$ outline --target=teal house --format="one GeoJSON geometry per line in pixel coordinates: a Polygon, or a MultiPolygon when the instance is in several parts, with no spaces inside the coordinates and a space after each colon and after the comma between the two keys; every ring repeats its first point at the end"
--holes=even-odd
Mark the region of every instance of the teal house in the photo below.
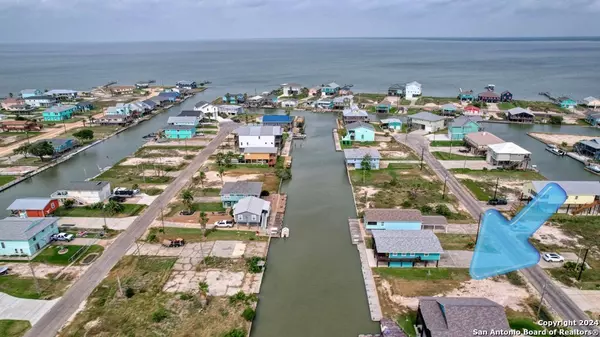
{"type": "Polygon", "coordinates": [[[0,220],[0,255],[5,256],[31,256],[45,247],[51,242],[50,237],[59,232],[57,222],[59,218],[53,217],[33,218],[27,218],[10,217],[0,220]]]}
{"type": "Polygon", "coordinates": [[[166,138],[171,139],[191,139],[196,133],[196,127],[192,125],[167,125],[164,129],[164,134],[166,138]]]}
{"type": "Polygon", "coordinates": [[[253,197],[260,198],[261,193],[263,184],[262,182],[242,181],[235,182],[228,182],[224,183],[222,188],[220,194],[221,201],[224,208],[229,208],[234,206],[238,202],[242,199],[248,197],[253,197]]]}
{"type": "Polygon", "coordinates": [[[321,87],[321,92],[322,96],[332,96],[336,95],[339,91],[340,90],[340,86],[337,83],[333,82],[321,87]]]}
{"type": "Polygon", "coordinates": [[[37,142],[47,142],[51,144],[54,149],[54,154],[59,154],[68,151],[76,146],[76,143],[74,139],[66,138],[68,139],[55,138],[50,139],[40,140],[37,142]]]}
{"type": "Polygon", "coordinates": [[[364,210],[364,221],[365,229],[370,230],[421,230],[422,228],[423,217],[420,211],[415,209],[386,209],[370,208],[364,210]]]}
{"type": "Polygon", "coordinates": [[[375,141],[375,130],[373,126],[367,123],[363,122],[354,122],[346,125],[346,129],[347,133],[341,140],[343,144],[350,144],[353,142],[371,142],[375,141]]]}
{"type": "Polygon", "coordinates": [[[452,140],[463,140],[465,135],[476,132],[480,132],[480,126],[477,122],[482,119],[478,117],[472,117],[462,116],[455,119],[449,124],[448,129],[448,138],[452,140]]]}
{"type": "Polygon", "coordinates": [[[443,251],[439,240],[432,230],[381,230],[372,232],[373,238],[373,248],[377,267],[383,266],[401,268],[409,268],[417,266],[428,266],[435,263],[436,268],[437,267],[443,251]]]}
{"type": "Polygon", "coordinates": [[[462,89],[459,93],[458,98],[459,100],[464,102],[465,101],[472,102],[475,98],[473,91],[474,90],[462,91],[462,89]]]}
{"type": "Polygon", "coordinates": [[[401,130],[402,128],[402,124],[403,124],[401,120],[396,118],[390,118],[388,119],[383,119],[380,121],[382,125],[382,127],[386,128],[390,130],[401,130]]]}
{"type": "Polygon", "coordinates": [[[76,106],[70,105],[58,105],[49,108],[42,113],[44,121],[61,121],[66,120],[71,118],[74,113],[78,110],[76,106]]]}
{"type": "Polygon", "coordinates": [[[558,100],[559,104],[561,108],[569,109],[574,108],[577,106],[577,102],[574,100],[568,97],[560,97],[558,100]]]}

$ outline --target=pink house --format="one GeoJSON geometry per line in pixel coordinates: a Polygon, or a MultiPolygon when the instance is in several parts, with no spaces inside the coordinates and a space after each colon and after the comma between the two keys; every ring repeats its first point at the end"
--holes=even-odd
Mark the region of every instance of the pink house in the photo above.
{"type": "Polygon", "coordinates": [[[1,105],[3,109],[8,111],[13,110],[13,107],[20,106],[24,106],[25,104],[24,100],[23,100],[19,98],[7,98],[3,100],[2,101],[1,105]]]}
{"type": "Polygon", "coordinates": [[[354,93],[351,90],[347,89],[342,89],[339,91],[339,95],[344,96],[348,95],[352,95],[354,93]]]}
{"type": "Polygon", "coordinates": [[[308,94],[308,95],[312,97],[312,96],[316,96],[319,95],[321,88],[319,87],[313,87],[309,89],[308,94]]]}

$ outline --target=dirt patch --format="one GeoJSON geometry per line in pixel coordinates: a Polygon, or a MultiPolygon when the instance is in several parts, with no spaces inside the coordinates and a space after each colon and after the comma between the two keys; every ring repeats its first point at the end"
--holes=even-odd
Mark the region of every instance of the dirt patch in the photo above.
{"type": "Polygon", "coordinates": [[[149,158],[145,158],[131,157],[133,158],[128,158],[123,162],[118,165],[125,166],[135,166],[141,164],[155,164],[173,166],[177,166],[184,163],[188,162],[181,157],[163,157],[149,158]]]}
{"type": "Polygon", "coordinates": [[[561,247],[570,247],[577,246],[577,238],[565,234],[561,228],[550,223],[547,223],[538,230],[533,236],[533,238],[539,240],[547,245],[553,245],[561,247]]]}
{"type": "Polygon", "coordinates": [[[511,284],[506,280],[503,279],[499,280],[485,279],[483,280],[470,280],[463,283],[460,288],[441,295],[452,297],[480,297],[487,298],[505,307],[508,307],[517,311],[525,310],[523,303],[530,295],[526,289],[511,284]]]}
{"type": "Polygon", "coordinates": [[[583,140],[587,140],[597,138],[597,136],[587,136],[577,135],[561,134],[539,133],[529,133],[529,135],[545,143],[549,143],[557,145],[561,145],[563,142],[567,142],[567,146],[572,146],[576,143],[583,140]]]}
{"type": "MultiPolygon", "coordinates": [[[[262,174],[245,174],[234,176],[225,173],[223,177],[223,182],[232,182],[241,181],[260,180],[262,174]]],[[[206,175],[206,179],[205,186],[221,186],[221,179],[218,175],[218,172],[213,171],[209,171],[205,173],[206,175]]]]}
{"type": "MultiPolygon", "coordinates": [[[[384,158],[405,158],[409,157],[409,153],[398,151],[380,151],[380,155],[384,158]]],[[[387,147],[387,143],[379,143],[382,144],[386,144],[386,148],[387,147]]]]}
{"type": "MultiPolygon", "coordinates": [[[[78,278],[89,267],[85,266],[72,266],[67,268],[64,266],[51,265],[39,263],[32,263],[32,264],[36,277],[43,278],[49,278],[61,272],[65,269],[65,272],[72,275],[73,277],[78,278]]],[[[27,263],[7,263],[3,265],[11,269],[10,273],[25,277],[32,277],[31,270],[27,263]]]]}

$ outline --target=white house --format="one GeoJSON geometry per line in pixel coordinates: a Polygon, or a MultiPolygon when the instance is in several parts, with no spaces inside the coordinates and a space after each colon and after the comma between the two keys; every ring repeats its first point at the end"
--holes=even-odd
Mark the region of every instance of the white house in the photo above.
{"type": "Polygon", "coordinates": [[[590,96],[583,99],[583,103],[589,108],[595,108],[593,109],[600,107],[600,99],[595,98],[590,96]]]}
{"type": "Polygon", "coordinates": [[[225,114],[230,116],[234,116],[245,113],[244,112],[244,108],[238,105],[219,105],[218,107],[217,105],[218,113],[221,114],[225,114]]]}
{"type": "Polygon", "coordinates": [[[99,202],[103,202],[109,198],[112,193],[110,183],[106,181],[78,181],[76,182],[71,182],[68,188],[54,192],[50,197],[56,199],[66,200],[67,199],[72,199],[80,204],[91,204],[99,202]]]}
{"type": "Polygon", "coordinates": [[[258,226],[262,229],[266,229],[271,208],[270,202],[253,196],[249,196],[241,199],[233,206],[233,213],[235,221],[238,225],[258,226]]]}
{"type": "Polygon", "coordinates": [[[30,96],[25,98],[24,97],[25,104],[34,107],[38,108],[43,107],[49,107],[57,103],[57,101],[54,97],[50,96],[30,96]]]}
{"type": "Polygon", "coordinates": [[[74,90],[66,89],[52,89],[54,90],[46,91],[45,95],[54,97],[55,98],[61,100],[69,99],[73,99],[77,98],[78,92],[74,90]]]}
{"type": "Polygon", "coordinates": [[[296,107],[298,103],[297,100],[293,100],[291,99],[289,100],[284,100],[280,102],[281,107],[285,107],[283,108],[290,107],[296,107]]]}
{"type": "Polygon", "coordinates": [[[283,96],[291,96],[300,94],[302,91],[302,87],[300,84],[294,83],[286,83],[281,85],[283,94],[283,96]]]}
{"type": "Polygon", "coordinates": [[[413,115],[408,116],[408,123],[411,128],[416,129],[424,130],[427,132],[435,132],[445,128],[445,118],[441,116],[433,114],[432,113],[423,111],[413,115]]]}
{"type": "Polygon", "coordinates": [[[498,166],[505,168],[512,168],[516,169],[521,168],[527,168],[531,159],[531,153],[518,145],[511,142],[507,142],[505,143],[493,144],[488,146],[486,161],[491,165],[498,166]]]}
{"type": "Polygon", "coordinates": [[[242,150],[246,148],[270,148],[274,147],[278,148],[281,146],[282,138],[282,128],[279,126],[241,126],[233,132],[236,136],[236,141],[238,148],[242,150]]]}
{"type": "Polygon", "coordinates": [[[420,96],[422,93],[422,85],[419,83],[415,81],[405,84],[404,90],[404,94],[405,98],[410,99],[414,97],[415,96],[420,96]]]}

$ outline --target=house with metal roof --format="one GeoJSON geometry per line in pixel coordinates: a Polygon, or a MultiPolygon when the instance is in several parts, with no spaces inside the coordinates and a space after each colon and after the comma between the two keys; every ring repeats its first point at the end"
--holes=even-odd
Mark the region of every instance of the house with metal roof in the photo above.
{"type": "Polygon", "coordinates": [[[70,119],[77,110],[76,106],[72,105],[59,105],[48,108],[42,114],[45,121],[61,121],[65,120],[70,119]]]}
{"type": "Polygon", "coordinates": [[[531,160],[531,152],[530,152],[514,143],[510,142],[488,145],[486,160],[489,164],[509,169],[523,169],[528,167],[531,160]]]}
{"type": "Polygon", "coordinates": [[[302,85],[295,83],[286,83],[281,85],[283,96],[293,96],[301,94],[303,89],[302,85]]]}
{"type": "Polygon", "coordinates": [[[198,88],[197,87],[197,83],[194,81],[181,80],[183,81],[177,81],[176,86],[178,88],[189,89],[189,90],[198,88]]]}
{"type": "Polygon", "coordinates": [[[267,228],[268,220],[271,209],[271,203],[267,201],[254,196],[249,196],[239,200],[233,207],[234,220],[238,225],[257,226],[264,230],[267,228]]]}
{"type": "Polygon", "coordinates": [[[386,99],[385,99],[381,101],[375,106],[375,112],[379,114],[379,113],[383,113],[387,114],[391,112],[392,110],[392,103],[386,99]]]}
{"type": "Polygon", "coordinates": [[[21,90],[19,96],[24,99],[27,98],[35,96],[41,96],[44,94],[41,90],[37,89],[23,89],[25,90],[21,90]]]}
{"type": "Polygon", "coordinates": [[[496,103],[500,101],[500,95],[493,91],[485,91],[478,94],[477,99],[478,101],[490,103],[496,103]]]}
{"type": "Polygon", "coordinates": [[[388,118],[386,119],[382,119],[380,120],[382,128],[386,128],[389,130],[401,130],[402,128],[403,122],[401,119],[397,118],[388,118]]]}
{"type": "Polygon", "coordinates": [[[363,160],[368,159],[371,170],[379,170],[381,156],[378,150],[374,148],[357,148],[355,149],[344,149],[344,153],[346,165],[352,167],[356,169],[362,169],[363,160]]]}
{"type": "Polygon", "coordinates": [[[127,104],[120,103],[115,106],[108,107],[105,112],[105,115],[118,115],[129,116],[131,115],[131,111],[128,104],[127,104]]]}
{"type": "Polygon", "coordinates": [[[403,90],[403,94],[406,99],[411,99],[416,96],[421,96],[422,94],[422,85],[418,82],[414,81],[412,82],[406,83],[403,90]]]}
{"type": "Polygon", "coordinates": [[[192,125],[166,125],[163,129],[165,137],[168,139],[190,139],[194,137],[196,133],[196,126],[192,125]]]}
{"type": "Polygon", "coordinates": [[[242,151],[247,148],[282,148],[282,137],[283,131],[280,126],[263,126],[242,126],[233,131],[237,147],[242,151]]]}
{"type": "Polygon", "coordinates": [[[487,153],[488,145],[498,144],[506,142],[490,132],[483,131],[479,132],[469,133],[464,136],[465,144],[470,150],[472,152],[477,155],[483,155],[487,153]]]}
{"type": "Polygon", "coordinates": [[[48,139],[44,139],[36,141],[35,143],[46,142],[50,143],[54,150],[54,154],[60,154],[70,150],[74,148],[77,144],[78,143],[74,140],[76,139],[68,138],[64,139],[60,138],[52,138],[48,139]]]}
{"type": "Polygon", "coordinates": [[[97,119],[96,120],[97,123],[101,125],[126,125],[132,122],[133,122],[133,117],[129,115],[106,115],[106,114],[101,117],[97,119]]]}
{"type": "Polygon", "coordinates": [[[199,118],[194,116],[172,116],[168,118],[167,124],[170,125],[183,125],[194,126],[194,127],[198,126],[199,122],[199,118]]]}
{"type": "Polygon", "coordinates": [[[241,150],[243,157],[244,162],[250,164],[262,164],[267,165],[272,167],[277,164],[277,160],[278,148],[274,147],[260,147],[254,148],[248,147],[241,150]]]}
{"type": "Polygon", "coordinates": [[[46,107],[50,107],[56,104],[58,101],[53,97],[45,95],[42,95],[38,96],[28,96],[23,98],[26,105],[31,106],[37,108],[46,107]]]}
{"type": "Polygon", "coordinates": [[[437,115],[426,111],[422,111],[413,115],[408,116],[408,124],[411,128],[421,130],[432,133],[445,128],[446,126],[446,119],[442,116],[437,115]]]}
{"type": "Polygon", "coordinates": [[[349,107],[344,109],[342,113],[344,123],[360,122],[364,122],[368,121],[368,113],[364,110],[360,109],[357,105],[353,105],[349,107]]]}
{"type": "Polygon", "coordinates": [[[477,123],[482,120],[481,117],[475,116],[470,117],[468,116],[461,116],[451,121],[448,126],[448,138],[451,140],[463,140],[466,135],[480,131],[480,125],[477,123]]]}
{"type": "Polygon", "coordinates": [[[58,200],[49,198],[43,198],[32,197],[28,198],[23,198],[17,199],[6,209],[11,212],[11,215],[23,218],[30,217],[44,217],[48,216],[53,213],[59,206],[58,200]]]}
{"type": "Polygon", "coordinates": [[[586,107],[595,109],[596,108],[600,107],[600,99],[590,96],[585,98],[584,98],[582,102],[586,107]]]}
{"type": "Polygon", "coordinates": [[[524,184],[522,192],[522,198],[534,198],[548,183],[556,183],[567,193],[567,199],[558,212],[570,213],[576,215],[596,215],[600,214],[600,181],[532,181],[524,184]]]}
{"type": "Polygon", "coordinates": [[[399,84],[392,84],[388,89],[388,96],[400,96],[403,94],[404,86],[399,84]]]}
{"type": "Polygon", "coordinates": [[[589,111],[586,115],[585,121],[591,125],[594,126],[600,126],[600,112],[589,111]]]}
{"type": "Polygon", "coordinates": [[[245,113],[244,112],[244,108],[238,105],[220,105],[218,106],[217,107],[218,113],[223,114],[225,114],[229,116],[234,116],[245,113]]]}
{"type": "Polygon", "coordinates": [[[221,201],[225,209],[231,207],[244,198],[252,196],[258,198],[260,197],[262,190],[263,182],[245,181],[237,181],[235,182],[225,182],[220,192],[221,201]]]}
{"type": "Polygon", "coordinates": [[[337,83],[333,82],[330,83],[321,87],[321,95],[325,97],[326,96],[333,96],[337,94],[341,88],[340,87],[337,83]]]}
{"type": "Polygon", "coordinates": [[[443,252],[443,250],[439,240],[433,231],[427,230],[372,230],[373,242],[373,248],[377,266],[398,267],[413,267],[418,264],[426,266],[435,262],[436,268],[443,252]]]}
{"type": "Polygon", "coordinates": [[[569,97],[563,96],[564,97],[559,97],[557,100],[558,105],[562,108],[565,109],[572,109],[576,107],[577,106],[577,102],[569,97]]]}
{"type": "Polygon", "coordinates": [[[422,228],[423,217],[420,211],[416,209],[394,209],[372,208],[364,209],[364,215],[363,219],[366,230],[421,230],[422,228]]]}
{"type": "Polygon", "coordinates": [[[371,142],[375,141],[375,130],[373,125],[363,122],[354,122],[347,124],[345,128],[347,134],[341,138],[342,144],[350,144],[353,142],[371,142]]]}
{"type": "Polygon", "coordinates": [[[462,102],[471,102],[475,99],[473,90],[464,90],[464,92],[461,88],[459,92],[458,99],[462,102]]]}
{"type": "Polygon", "coordinates": [[[535,119],[535,116],[530,110],[519,107],[514,108],[510,109],[506,112],[506,118],[510,121],[520,122],[533,123],[535,119]]]}
{"type": "Polygon", "coordinates": [[[594,138],[596,139],[583,140],[578,142],[574,144],[574,148],[577,153],[595,160],[600,160],[600,138],[594,138]]]}
{"type": "Polygon", "coordinates": [[[59,218],[53,217],[29,218],[23,218],[10,217],[0,220],[0,255],[5,256],[31,256],[46,247],[51,241],[51,236],[59,232],[57,222],[59,218]]]}
{"type": "Polygon", "coordinates": [[[288,129],[292,127],[294,119],[294,116],[282,115],[264,115],[262,118],[262,124],[266,126],[279,126],[288,129]]]}
{"type": "Polygon", "coordinates": [[[76,90],[64,89],[54,89],[46,92],[45,95],[51,96],[57,99],[58,100],[72,100],[77,98],[78,93],[76,90]]]}
{"type": "Polygon", "coordinates": [[[442,105],[441,110],[443,115],[448,115],[452,116],[456,113],[458,109],[457,109],[456,105],[452,104],[453,103],[450,103],[442,105]]]}
{"type": "Polygon", "coordinates": [[[81,205],[92,204],[100,202],[103,202],[109,198],[112,194],[110,183],[106,181],[75,181],[70,183],[66,188],[57,191],[51,194],[50,198],[62,200],[70,199],[81,205]]]}
{"type": "Polygon", "coordinates": [[[450,297],[423,297],[419,299],[416,322],[418,336],[439,337],[443,337],[474,336],[474,331],[481,331],[481,335],[491,335],[493,332],[498,333],[506,331],[511,331],[506,315],[504,307],[486,298],[450,297]]]}
{"type": "Polygon", "coordinates": [[[463,109],[463,115],[470,116],[479,116],[483,115],[481,109],[472,105],[469,105],[463,109]]]}

